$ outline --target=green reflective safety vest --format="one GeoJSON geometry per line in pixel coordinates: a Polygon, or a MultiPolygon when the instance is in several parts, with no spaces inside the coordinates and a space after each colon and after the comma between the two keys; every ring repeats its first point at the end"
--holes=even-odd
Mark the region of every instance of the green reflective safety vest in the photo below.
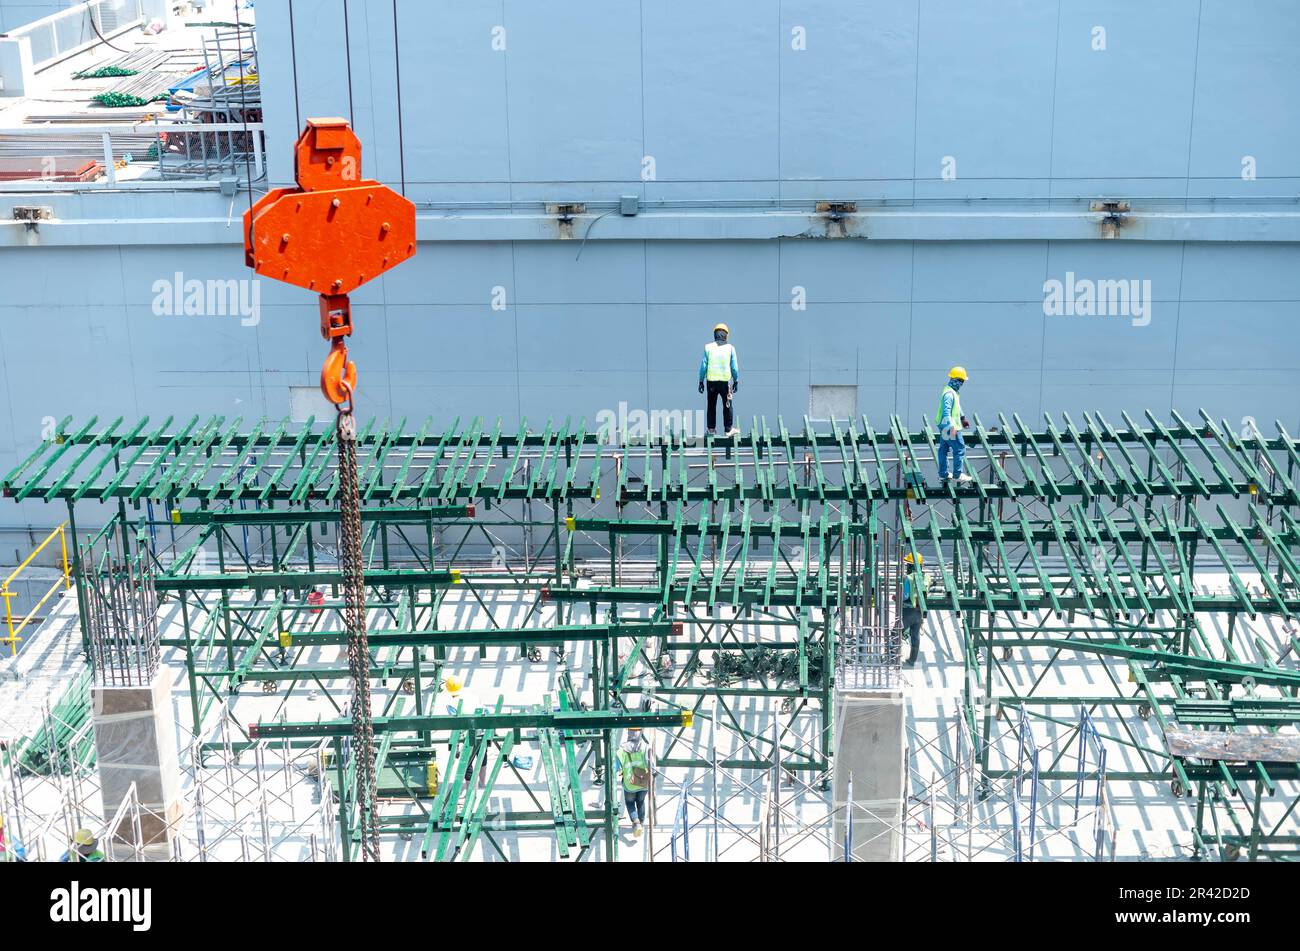
{"type": "Polygon", "coordinates": [[[937,426],[942,424],[943,416],[943,406],[944,398],[950,391],[953,395],[953,402],[951,414],[952,426],[960,432],[962,415],[959,392],[950,386],[946,386],[941,394],[940,401],[935,417],[935,422],[937,426]]]}
{"type": "Polygon", "coordinates": [[[709,381],[729,382],[732,378],[731,367],[734,351],[733,345],[711,342],[705,345],[707,363],[706,378],[709,381]]]}
{"type": "Polygon", "coordinates": [[[920,590],[915,579],[915,575],[904,577],[903,588],[903,596],[905,604],[919,610],[920,608],[920,590]]]}
{"type": "Polygon", "coordinates": [[[638,767],[649,770],[647,754],[644,747],[634,753],[620,747],[617,755],[624,789],[635,791],[648,788],[646,784],[638,785],[633,780],[633,770],[638,767]]]}

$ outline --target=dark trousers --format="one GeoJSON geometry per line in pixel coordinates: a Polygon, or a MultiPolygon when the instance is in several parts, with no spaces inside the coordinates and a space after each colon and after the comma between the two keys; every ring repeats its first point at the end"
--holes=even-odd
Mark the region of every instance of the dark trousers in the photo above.
{"type": "Polygon", "coordinates": [[[919,653],[920,633],[924,616],[922,612],[909,605],[903,607],[901,617],[904,633],[908,637],[910,650],[906,663],[910,665],[915,663],[919,653]]]}
{"type": "Polygon", "coordinates": [[[640,822],[645,822],[645,806],[648,790],[644,789],[638,790],[632,790],[624,789],[624,795],[629,817],[640,822]]]}
{"type": "Polygon", "coordinates": [[[706,381],[707,429],[713,432],[716,428],[716,410],[717,400],[721,398],[723,405],[724,430],[728,431],[732,428],[733,420],[732,404],[729,395],[730,382],[726,381],[706,381]]]}

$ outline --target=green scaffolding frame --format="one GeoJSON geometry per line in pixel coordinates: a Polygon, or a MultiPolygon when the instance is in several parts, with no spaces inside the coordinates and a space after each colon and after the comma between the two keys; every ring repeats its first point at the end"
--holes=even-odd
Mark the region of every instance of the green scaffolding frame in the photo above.
{"type": "MultiPolygon", "coordinates": [[[[604,827],[607,857],[616,855],[613,796],[600,817],[586,815],[578,789],[583,768],[611,775],[613,731],[637,721],[674,727],[661,766],[708,766],[677,746],[693,722],[719,711],[741,730],[730,704],[746,696],[783,702],[779,739],[748,734],[751,749],[780,747],[781,767],[825,781],[833,765],[831,714],[838,641],[849,626],[892,626],[901,554],[922,554],[930,580],[922,607],[950,612],[960,623],[967,680],[962,711],[986,778],[1004,775],[992,763],[993,716],[1004,706],[1067,726],[1076,719],[1053,708],[1103,708],[1214,731],[1286,730],[1300,724],[1299,673],[1280,655],[1247,660],[1232,636],[1240,616],[1291,619],[1300,611],[1297,441],[1277,422],[1275,436],[1235,431],[1201,411],[1197,420],[1067,415],[1032,430],[1015,414],[987,427],[976,417],[968,439],[973,486],[940,485],[933,475],[938,435],[928,422],[914,431],[895,416],[879,431],[866,418],[789,428],[758,419],[736,439],[641,438],[573,422],[510,430],[477,419],[441,430],[368,422],[358,435],[374,678],[398,678],[411,693],[414,714],[376,713],[382,783],[420,803],[420,814],[385,821],[383,831],[423,835],[421,851],[436,858],[461,856],[496,829],[553,829],[563,854],[592,847],[592,830],[604,827]],[[427,707],[449,645],[518,646],[522,660],[581,641],[593,643],[588,695],[566,678],[556,706],[513,721],[433,715],[427,707]],[[542,748],[551,808],[492,815],[485,791],[458,784],[461,766],[493,782],[513,768],[508,750],[525,737],[542,748]],[[508,629],[438,630],[437,607],[456,583],[478,598],[503,589],[530,599],[526,622],[508,629]],[[1052,666],[1081,655],[1096,659],[1108,678],[1106,690],[1062,697],[1040,688],[1052,666]],[[452,764],[429,809],[412,778],[437,748],[452,764]],[[732,680],[700,682],[701,659],[728,651],[732,680]],[[1011,662],[1034,673],[1034,688],[1022,693],[1000,672],[1011,662]],[[1226,592],[1200,591],[1197,580],[1212,569],[1228,576],[1226,592]],[[797,742],[796,719],[815,716],[815,745],[797,742]],[[530,623],[546,604],[557,608],[553,627],[530,623]],[[1120,658],[1130,676],[1116,679],[1103,659],[1120,658]],[[1228,617],[1228,634],[1206,629],[1213,615],[1228,617]]],[[[337,564],[317,551],[337,520],[333,424],[261,421],[245,432],[241,420],[191,418],[185,426],[66,421],[0,483],[6,496],[65,502],[74,528],[78,501],[116,502],[116,519],[137,525],[160,554],[157,589],[180,604],[185,635],[163,641],[185,653],[194,723],[244,683],[285,691],[343,682],[346,666],[300,667],[288,658],[306,647],[341,643],[342,633],[300,629],[314,610],[338,611],[337,596],[309,606],[307,592],[339,583],[337,564]]],[[[1205,762],[1143,745],[1131,733],[1107,739],[1138,751],[1144,770],[1108,770],[1108,780],[1167,782],[1198,800],[1193,848],[1290,858],[1297,852],[1295,768],[1261,763],[1205,762]],[[1262,827],[1260,801],[1285,786],[1291,803],[1281,824],[1262,827]]],[[[354,827],[341,717],[315,724],[248,724],[249,735],[334,741],[343,841],[354,827]]],[[[736,769],[769,769],[775,757],[748,757],[723,764],[736,769]]],[[[1070,771],[1049,766],[1043,778],[1072,778],[1070,771]]]]}

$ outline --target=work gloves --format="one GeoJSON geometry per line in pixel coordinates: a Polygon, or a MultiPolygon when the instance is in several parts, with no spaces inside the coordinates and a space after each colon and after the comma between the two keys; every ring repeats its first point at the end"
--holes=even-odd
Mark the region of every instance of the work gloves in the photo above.
{"type": "MultiPolygon", "coordinates": [[[[738,391],[738,380],[730,384],[730,393],[734,393],[738,391]]],[[[702,394],[705,393],[706,385],[704,381],[700,381],[698,387],[698,392],[702,394]]]]}

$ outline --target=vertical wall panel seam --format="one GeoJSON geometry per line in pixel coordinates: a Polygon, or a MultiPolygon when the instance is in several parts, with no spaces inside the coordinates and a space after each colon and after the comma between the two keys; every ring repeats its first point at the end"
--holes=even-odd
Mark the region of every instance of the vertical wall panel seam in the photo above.
{"type": "Polygon", "coordinates": [[[118,245],[117,249],[118,257],[119,283],[123,295],[122,310],[124,321],[124,331],[126,336],[130,367],[131,392],[136,416],[140,415],[137,381],[139,377],[136,367],[133,341],[131,333],[128,300],[125,283],[125,272],[123,260],[122,246],[118,245]]]}
{"type": "Polygon", "coordinates": [[[299,94],[297,59],[296,54],[296,35],[293,8],[293,0],[289,0],[288,6],[290,37],[290,45],[294,91],[295,117],[295,136],[302,128],[299,94]]]}
{"type": "Polygon", "coordinates": [[[1199,70],[1199,45],[1203,7],[1203,0],[1198,0],[1196,35],[1191,90],[1191,102],[1189,112],[1189,128],[1187,148],[1187,157],[1185,177],[1184,211],[1188,210],[1190,190],[1192,156],[1194,145],[1194,130],[1197,95],[1197,85],[1199,70]]]}
{"type": "Polygon", "coordinates": [[[398,20],[397,0],[392,1],[394,58],[396,85],[396,100],[400,180],[401,184],[401,193],[404,197],[406,193],[406,184],[404,162],[404,146],[402,104],[401,94],[400,47],[398,20]]]}
{"type": "MultiPolygon", "coordinates": [[[[650,324],[648,282],[648,241],[643,239],[641,245],[643,264],[643,323],[645,339],[645,368],[646,406],[649,411],[651,404],[651,385],[650,324]]],[[[644,0],[638,0],[639,29],[638,34],[639,50],[641,154],[638,160],[638,168],[647,153],[645,110],[645,89],[644,0]]],[[[640,187],[642,202],[647,201],[646,182],[642,177],[640,187]]]]}
{"type": "Polygon", "coordinates": [[[919,0],[917,6],[916,30],[914,41],[914,85],[913,138],[913,173],[911,177],[911,207],[915,208],[916,194],[916,185],[918,165],[919,91],[919,72],[921,21],[921,5],[919,0]]]}
{"type": "MultiPolygon", "coordinates": [[[[1183,289],[1186,242],[1180,242],[1179,278],[1178,295],[1175,313],[1175,321],[1174,336],[1170,375],[1170,400],[1169,407],[1171,411],[1176,405],[1178,351],[1181,325],[1181,307],[1183,296],[1183,289]]],[[[1152,306],[1150,301],[1147,306],[1152,306]]]]}
{"type": "Polygon", "coordinates": [[[1048,188],[1047,199],[1047,210],[1051,211],[1054,192],[1054,150],[1056,130],[1055,119],[1055,109],[1059,78],[1060,51],[1061,39],[1060,27],[1061,9],[1061,0],[1058,0],[1055,34],[1055,50],[1053,70],[1053,81],[1049,120],[1049,161],[1047,181],[1048,188]]]}
{"type": "MultiPolygon", "coordinates": [[[[513,319],[517,419],[520,426],[523,422],[520,344],[520,315],[519,306],[520,294],[517,282],[516,243],[513,239],[510,243],[510,264],[511,274],[509,294],[511,302],[508,306],[513,319]]],[[[508,205],[512,214],[514,210],[512,150],[510,123],[509,70],[508,64],[509,48],[509,36],[506,13],[505,0],[501,0],[501,24],[506,45],[501,51],[503,58],[504,119],[505,123],[506,142],[508,205]]]]}
{"type": "MultiPolygon", "coordinates": [[[[1045,312],[1040,307],[1041,326],[1040,351],[1040,369],[1038,391],[1038,415],[1042,415],[1044,406],[1045,384],[1045,366],[1047,321],[1045,312]]],[[[1044,285],[1050,276],[1052,241],[1044,241],[1045,249],[1044,274],[1044,285]]],[[[1049,190],[1050,188],[1050,172],[1049,174],[1049,190]]]]}
{"type": "Polygon", "coordinates": [[[349,11],[348,0],[343,0],[343,16],[346,74],[348,91],[348,100],[349,110],[348,119],[351,126],[356,129],[355,113],[353,101],[352,64],[350,36],[349,11]]]}

